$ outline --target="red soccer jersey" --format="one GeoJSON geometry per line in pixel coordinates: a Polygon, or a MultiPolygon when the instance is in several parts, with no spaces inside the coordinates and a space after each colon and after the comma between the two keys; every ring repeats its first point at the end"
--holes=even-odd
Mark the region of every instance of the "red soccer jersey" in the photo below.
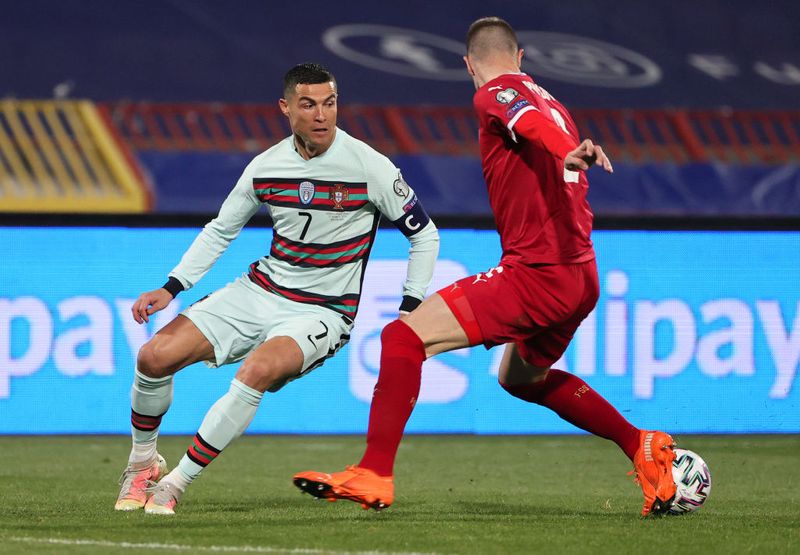
{"type": "Polygon", "coordinates": [[[593,216],[586,198],[588,182],[583,172],[565,171],[563,157],[580,143],[577,128],[567,110],[545,90],[540,87],[526,74],[505,74],[486,83],[474,94],[474,104],[479,120],[479,140],[483,171],[502,246],[504,261],[519,261],[527,264],[584,262],[595,257],[590,237],[593,216]]]}

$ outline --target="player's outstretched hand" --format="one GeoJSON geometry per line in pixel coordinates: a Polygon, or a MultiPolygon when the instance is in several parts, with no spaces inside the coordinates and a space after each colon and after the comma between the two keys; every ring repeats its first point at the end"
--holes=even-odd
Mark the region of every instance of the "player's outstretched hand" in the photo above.
{"type": "Polygon", "coordinates": [[[577,171],[586,170],[594,164],[600,165],[603,169],[609,173],[613,173],[613,168],[609,159],[600,145],[596,145],[589,139],[585,139],[576,149],[568,153],[565,159],[565,169],[572,171],[577,171]]]}
{"type": "Polygon", "coordinates": [[[136,322],[141,324],[145,322],[149,322],[149,316],[163,309],[172,301],[173,297],[165,288],[160,288],[155,290],[143,293],[139,297],[134,303],[131,308],[133,318],[136,322]]]}

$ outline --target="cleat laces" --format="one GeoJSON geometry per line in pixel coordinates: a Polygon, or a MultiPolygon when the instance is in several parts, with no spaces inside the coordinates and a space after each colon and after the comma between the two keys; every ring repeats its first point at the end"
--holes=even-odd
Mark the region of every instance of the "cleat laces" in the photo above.
{"type": "MultiPolygon", "coordinates": [[[[126,468],[120,476],[117,483],[121,486],[130,488],[133,481],[140,472],[142,472],[142,469],[136,470],[130,468],[126,468]]],[[[153,481],[148,479],[144,481],[147,487],[149,487],[157,483],[153,481]]]]}
{"type": "MultiPolygon", "coordinates": [[[[121,487],[122,491],[128,492],[134,488],[134,481],[141,472],[148,470],[148,468],[140,469],[135,469],[129,465],[121,474],[118,480],[118,483],[121,487]]],[[[144,483],[145,489],[151,487],[157,483],[153,481],[145,478],[144,483]]]]}

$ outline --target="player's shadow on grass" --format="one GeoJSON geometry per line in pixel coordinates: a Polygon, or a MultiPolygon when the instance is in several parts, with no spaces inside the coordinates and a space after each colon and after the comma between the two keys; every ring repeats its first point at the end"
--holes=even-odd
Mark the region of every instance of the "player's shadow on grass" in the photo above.
{"type": "MultiPolygon", "coordinates": [[[[457,501],[450,503],[399,503],[378,515],[371,511],[364,511],[356,505],[345,501],[339,501],[337,505],[352,510],[356,516],[361,515],[365,517],[378,517],[383,520],[424,524],[431,521],[464,523],[471,521],[475,523],[500,520],[524,522],[543,517],[581,518],[602,516],[607,517],[626,516],[624,508],[608,509],[601,506],[587,508],[555,507],[542,503],[486,502],[457,501]]],[[[320,511],[312,511],[328,518],[351,520],[354,515],[349,511],[343,513],[337,510],[326,511],[328,503],[320,503],[316,508],[320,511]]]]}
{"type": "Polygon", "coordinates": [[[600,506],[587,508],[583,507],[555,507],[550,505],[537,503],[491,502],[482,502],[460,501],[454,504],[459,510],[458,517],[463,520],[473,519],[479,521],[489,518],[493,519],[500,518],[517,518],[525,520],[539,516],[560,517],[591,517],[601,515],[613,515],[624,512],[620,509],[607,509],[600,506]]]}
{"type": "Polygon", "coordinates": [[[224,514],[266,512],[273,524],[286,520],[288,524],[323,518],[328,521],[350,521],[364,518],[376,521],[387,521],[423,524],[430,521],[445,522],[483,522],[491,520],[526,521],[543,517],[575,517],[579,518],[603,516],[608,517],[623,516],[629,514],[623,507],[607,508],[600,505],[593,507],[556,507],[544,503],[530,502],[494,502],[457,500],[432,502],[401,502],[379,514],[373,511],[365,511],[356,504],[348,501],[339,501],[335,504],[303,496],[299,499],[273,498],[255,501],[251,499],[244,502],[204,501],[200,514],[224,514]]]}

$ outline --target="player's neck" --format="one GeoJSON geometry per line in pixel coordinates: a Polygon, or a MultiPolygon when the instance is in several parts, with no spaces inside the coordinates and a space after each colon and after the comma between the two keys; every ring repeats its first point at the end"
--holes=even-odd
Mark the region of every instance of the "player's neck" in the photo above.
{"type": "Polygon", "coordinates": [[[318,144],[303,140],[303,138],[298,134],[294,134],[294,143],[296,152],[304,159],[307,160],[324,154],[331,146],[335,137],[335,131],[334,135],[330,142],[326,144],[318,144]]]}
{"type": "Polygon", "coordinates": [[[503,75],[520,73],[520,69],[518,66],[511,64],[487,64],[475,68],[475,81],[478,88],[495,79],[503,75]]]}

